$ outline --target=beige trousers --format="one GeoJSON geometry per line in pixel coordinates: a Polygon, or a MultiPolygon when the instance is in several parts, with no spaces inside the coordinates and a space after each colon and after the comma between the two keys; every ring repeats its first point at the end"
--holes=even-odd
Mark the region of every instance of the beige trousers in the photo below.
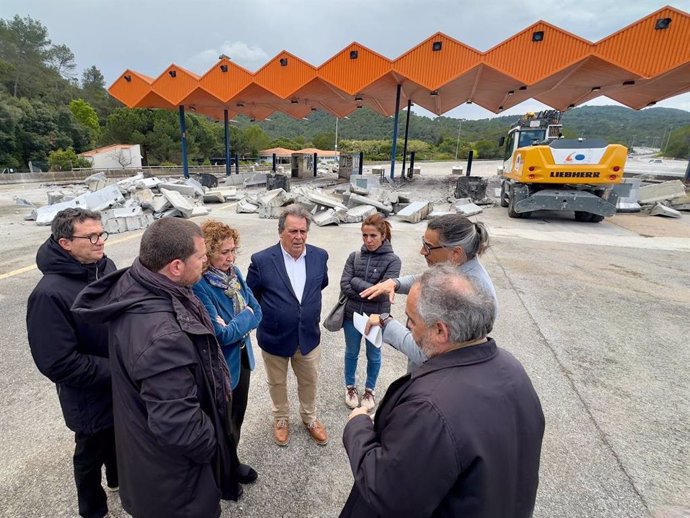
{"type": "Polygon", "coordinates": [[[321,350],[319,345],[305,356],[298,349],[292,357],[285,357],[273,355],[262,350],[270,396],[272,400],[272,411],[274,420],[281,418],[289,418],[289,404],[287,392],[287,378],[288,362],[290,362],[297,380],[298,394],[300,405],[300,415],[303,422],[308,425],[316,420],[316,397],[321,350]]]}

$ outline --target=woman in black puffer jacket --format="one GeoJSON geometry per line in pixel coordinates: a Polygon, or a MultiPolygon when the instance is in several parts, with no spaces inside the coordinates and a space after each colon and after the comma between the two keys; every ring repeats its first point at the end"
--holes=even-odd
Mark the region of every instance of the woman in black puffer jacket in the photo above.
{"type": "MultiPolygon", "coordinates": [[[[345,394],[345,401],[348,407],[355,408],[360,405],[359,395],[356,386],[356,371],[362,336],[353,326],[353,313],[380,314],[390,312],[390,302],[387,294],[373,300],[363,299],[359,295],[363,290],[384,280],[398,278],[401,268],[401,260],[393,251],[391,243],[391,224],[379,213],[365,219],[362,225],[363,245],[359,251],[351,253],[346,262],[340,283],[341,289],[347,298],[343,328],[346,345],[344,367],[346,389],[345,394]]],[[[381,364],[381,350],[365,339],[366,346],[367,368],[365,390],[361,401],[361,405],[369,410],[375,407],[375,387],[381,364]]]]}

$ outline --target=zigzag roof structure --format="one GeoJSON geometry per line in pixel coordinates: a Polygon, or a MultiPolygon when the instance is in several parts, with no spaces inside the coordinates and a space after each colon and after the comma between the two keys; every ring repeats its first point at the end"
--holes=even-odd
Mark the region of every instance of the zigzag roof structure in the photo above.
{"type": "Polygon", "coordinates": [[[562,112],[600,96],[606,96],[633,109],[640,109],[670,97],[690,91],[690,14],[667,5],[595,43],[540,20],[483,53],[443,33],[436,33],[397,58],[392,60],[354,41],[317,68],[287,51],[280,52],[254,74],[223,56],[201,77],[173,63],[155,78],[127,69],[109,88],[110,94],[130,108],[155,108],[175,110],[180,106],[222,121],[226,110],[231,118],[239,114],[261,121],[277,111],[299,119],[316,110],[323,110],[341,118],[359,108],[366,107],[386,116],[394,115],[397,106],[410,101],[440,116],[463,103],[475,103],[492,112],[498,113],[531,98],[562,112]],[[400,104],[396,104],[397,85],[401,87],[400,104]]]}

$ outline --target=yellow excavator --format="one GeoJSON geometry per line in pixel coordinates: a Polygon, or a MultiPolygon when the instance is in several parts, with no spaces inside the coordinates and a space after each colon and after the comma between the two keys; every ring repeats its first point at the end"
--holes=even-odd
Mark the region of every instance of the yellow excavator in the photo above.
{"type": "Polygon", "coordinates": [[[609,144],[599,139],[565,139],[562,135],[561,112],[554,110],[547,110],[537,113],[528,113],[512,126],[506,138],[501,138],[498,144],[505,145],[504,164],[498,169],[501,180],[500,205],[507,208],[510,218],[523,218],[538,210],[573,211],[577,221],[598,222],[616,213],[616,205],[619,195],[626,195],[621,185],[627,154],[627,147],[616,144],[609,144]]]}

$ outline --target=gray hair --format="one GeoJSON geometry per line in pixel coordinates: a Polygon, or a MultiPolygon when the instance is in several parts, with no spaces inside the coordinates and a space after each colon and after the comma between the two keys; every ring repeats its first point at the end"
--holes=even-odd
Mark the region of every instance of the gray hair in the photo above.
{"type": "Polygon", "coordinates": [[[448,214],[429,221],[427,228],[439,232],[439,244],[446,248],[462,247],[468,260],[482,254],[489,247],[489,237],[488,232],[484,224],[480,222],[473,222],[465,216],[461,214],[448,214]]]}
{"type": "Polygon", "coordinates": [[[279,218],[278,223],[278,227],[279,233],[283,232],[285,228],[285,222],[287,217],[291,216],[303,219],[305,219],[307,224],[307,231],[309,230],[312,219],[311,214],[301,205],[297,203],[294,203],[289,205],[284,209],[279,218]]]}
{"type": "Polygon", "coordinates": [[[83,222],[90,219],[100,221],[102,218],[99,212],[81,208],[67,208],[58,212],[51,223],[51,230],[52,238],[57,241],[62,238],[68,239],[72,239],[74,235],[74,224],[83,222]]]}
{"type": "Polygon", "coordinates": [[[480,339],[487,336],[492,330],[496,312],[496,307],[494,301],[473,279],[458,272],[457,268],[447,264],[440,264],[432,267],[423,274],[419,282],[420,288],[417,311],[426,325],[430,326],[437,322],[444,322],[449,328],[449,341],[455,344],[480,339]]]}
{"type": "Polygon", "coordinates": [[[186,261],[195,251],[194,237],[203,237],[202,231],[196,223],[187,220],[175,218],[163,218],[154,222],[143,234],[140,245],[139,259],[142,265],[151,271],[158,272],[175,259],[186,261]]]}

